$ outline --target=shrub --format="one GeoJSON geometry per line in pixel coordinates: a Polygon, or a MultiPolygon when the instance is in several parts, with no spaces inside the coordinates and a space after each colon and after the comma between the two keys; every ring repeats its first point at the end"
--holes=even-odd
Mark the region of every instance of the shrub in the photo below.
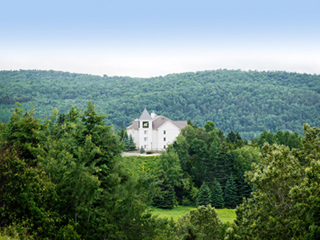
{"type": "Polygon", "coordinates": [[[205,240],[214,239],[223,239],[223,235],[225,230],[221,221],[219,218],[217,213],[215,209],[211,207],[211,204],[206,206],[199,206],[196,210],[192,210],[188,213],[178,220],[177,227],[177,234],[179,239],[201,239],[205,240]]]}
{"type": "Polygon", "coordinates": [[[143,153],[145,153],[145,151],[143,147],[144,146],[141,146],[140,151],[141,155],[143,153]]]}
{"type": "Polygon", "coordinates": [[[147,152],[146,150],[146,154],[154,154],[156,152],[152,150],[148,150],[147,152]]]}

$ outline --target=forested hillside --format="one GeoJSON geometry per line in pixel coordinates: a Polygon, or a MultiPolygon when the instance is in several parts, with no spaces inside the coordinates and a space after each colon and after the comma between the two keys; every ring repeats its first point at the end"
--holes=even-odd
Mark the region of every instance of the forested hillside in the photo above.
{"type": "Polygon", "coordinates": [[[37,111],[35,116],[46,117],[51,113],[53,108],[58,108],[60,112],[65,112],[72,106],[84,108],[91,97],[96,104],[97,110],[109,114],[107,121],[119,129],[121,125],[128,126],[133,119],[137,118],[145,107],[150,111],[154,110],[158,114],[162,114],[174,120],[185,120],[190,119],[199,126],[203,126],[207,121],[211,120],[215,122],[216,126],[226,132],[232,130],[240,133],[242,137],[250,139],[256,136],[264,130],[275,132],[286,129],[302,133],[301,126],[305,123],[320,126],[320,75],[314,75],[283,72],[266,72],[231,70],[224,70],[193,72],[148,78],[141,78],[97,76],[54,71],[21,70],[19,71],[0,71],[0,121],[7,122],[13,110],[15,102],[21,102],[26,110],[30,110],[33,106],[37,111]]]}

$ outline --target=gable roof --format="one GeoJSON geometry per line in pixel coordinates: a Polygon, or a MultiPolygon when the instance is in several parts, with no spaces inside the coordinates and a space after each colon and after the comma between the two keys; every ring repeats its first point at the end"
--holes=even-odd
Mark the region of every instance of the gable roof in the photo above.
{"type": "Polygon", "coordinates": [[[162,115],[158,116],[156,116],[152,122],[152,127],[153,129],[157,129],[161,126],[168,121],[172,123],[180,129],[184,128],[187,124],[187,121],[173,121],[170,119],[162,115]]]}
{"type": "Polygon", "coordinates": [[[164,123],[168,122],[168,121],[172,123],[180,129],[185,128],[183,127],[187,126],[187,121],[173,121],[170,119],[162,115],[157,115],[153,118],[151,118],[151,117],[146,108],[145,108],[139,119],[135,119],[129,127],[126,128],[129,129],[138,129],[139,127],[139,120],[152,120],[152,129],[157,129],[163,125],[164,123]]]}

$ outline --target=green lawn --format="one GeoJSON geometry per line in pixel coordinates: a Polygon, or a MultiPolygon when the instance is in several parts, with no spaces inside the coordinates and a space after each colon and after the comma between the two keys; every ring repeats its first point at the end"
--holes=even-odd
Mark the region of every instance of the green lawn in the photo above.
{"type": "MultiPolygon", "coordinates": [[[[155,215],[159,215],[159,217],[170,218],[168,219],[173,218],[174,221],[176,221],[182,216],[186,213],[193,209],[196,209],[196,207],[186,206],[180,206],[176,207],[171,210],[159,209],[160,208],[150,207],[150,208],[155,215]]],[[[222,222],[231,222],[234,220],[235,216],[235,214],[234,209],[216,209],[216,210],[218,213],[218,215],[222,222]]]]}

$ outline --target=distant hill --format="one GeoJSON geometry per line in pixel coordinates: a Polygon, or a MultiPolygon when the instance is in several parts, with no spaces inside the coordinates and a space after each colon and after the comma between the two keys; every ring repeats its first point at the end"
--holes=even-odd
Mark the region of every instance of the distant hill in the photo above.
{"type": "Polygon", "coordinates": [[[303,74],[275,71],[261,72],[255,71],[223,70],[192,72],[148,78],[115,77],[87,75],[56,71],[22,70],[18,71],[0,71],[0,121],[7,121],[12,113],[15,102],[20,102],[29,111],[32,107],[32,102],[38,117],[45,117],[50,115],[53,108],[58,108],[60,112],[67,112],[72,105],[83,108],[91,98],[91,94],[97,110],[109,115],[107,122],[113,124],[118,130],[123,123],[125,127],[130,125],[133,119],[138,117],[146,106],[150,113],[153,109],[157,114],[162,114],[174,120],[185,120],[189,119],[201,126],[209,120],[215,121],[217,127],[228,133],[232,129],[239,132],[245,138],[250,139],[264,130],[264,129],[275,132],[281,129],[302,132],[303,123],[320,126],[320,75],[303,74]]]}

